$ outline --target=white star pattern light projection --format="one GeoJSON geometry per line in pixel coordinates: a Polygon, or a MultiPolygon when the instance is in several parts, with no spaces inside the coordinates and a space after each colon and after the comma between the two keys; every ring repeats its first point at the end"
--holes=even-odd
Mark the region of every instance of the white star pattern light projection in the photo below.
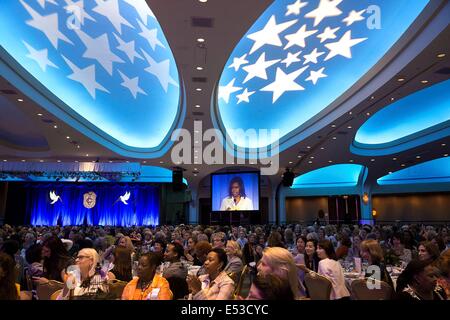
{"type": "Polygon", "coordinates": [[[16,72],[28,72],[27,79],[31,83],[37,82],[43,86],[42,95],[54,94],[59,100],[58,106],[70,114],[76,113],[80,122],[88,122],[95,132],[125,150],[145,152],[149,158],[154,150],[159,150],[180,117],[180,82],[174,58],[168,43],[156,18],[144,0],[27,0],[7,1],[1,0],[0,21],[0,43],[3,49],[2,54],[15,61],[14,67],[16,72]]]}
{"type": "MultiPolygon", "coordinates": [[[[301,132],[302,126],[316,116],[350,88],[368,72],[391,48],[414,21],[427,5],[428,0],[411,1],[407,0],[361,0],[357,1],[343,0],[276,0],[257,20],[240,41],[228,59],[219,81],[215,117],[215,124],[225,132],[234,129],[274,129],[280,132],[280,151],[287,149],[294,140],[289,138],[301,132]],[[377,5],[382,13],[382,27],[378,29],[371,25],[372,13],[368,8],[372,5],[377,5]]],[[[233,136],[233,143],[239,148],[262,148],[275,141],[250,141],[246,136],[233,136]]]]}

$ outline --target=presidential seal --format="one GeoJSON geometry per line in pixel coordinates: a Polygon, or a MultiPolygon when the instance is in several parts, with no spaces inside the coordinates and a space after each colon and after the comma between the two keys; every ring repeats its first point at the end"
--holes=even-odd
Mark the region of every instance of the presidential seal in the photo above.
{"type": "Polygon", "coordinates": [[[89,209],[93,208],[96,204],[96,196],[95,192],[90,191],[92,192],[85,193],[83,196],[83,204],[85,208],[89,209]]]}

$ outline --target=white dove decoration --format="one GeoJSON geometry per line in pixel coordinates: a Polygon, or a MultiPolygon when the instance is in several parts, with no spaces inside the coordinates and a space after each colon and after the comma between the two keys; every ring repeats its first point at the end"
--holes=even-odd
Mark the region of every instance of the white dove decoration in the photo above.
{"type": "Polygon", "coordinates": [[[52,200],[51,205],[54,205],[59,199],[62,203],[62,200],[60,196],[56,195],[55,191],[50,191],[49,196],[51,200],[52,200]]]}
{"type": "Polygon", "coordinates": [[[126,205],[128,205],[127,201],[129,200],[131,194],[130,192],[126,192],[125,195],[119,197],[121,202],[122,202],[126,205]]]}

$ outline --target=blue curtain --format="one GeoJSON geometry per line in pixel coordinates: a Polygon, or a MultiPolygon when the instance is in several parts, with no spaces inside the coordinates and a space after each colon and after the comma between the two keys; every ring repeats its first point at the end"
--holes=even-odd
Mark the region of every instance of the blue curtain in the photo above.
{"type": "Polygon", "coordinates": [[[31,218],[30,224],[35,225],[80,225],[84,224],[95,225],[125,226],[142,225],[159,225],[159,188],[153,185],[131,184],[62,184],[48,183],[46,184],[29,184],[28,189],[27,213],[31,218]],[[91,190],[97,195],[95,208],[90,209],[85,208],[83,204],[83,195],[91,190]],[[62,199],[52,205],[50,197],[51,190],[62,199]],[[127,205],[118,199],[130,191],[130,197],[127,205]]]}

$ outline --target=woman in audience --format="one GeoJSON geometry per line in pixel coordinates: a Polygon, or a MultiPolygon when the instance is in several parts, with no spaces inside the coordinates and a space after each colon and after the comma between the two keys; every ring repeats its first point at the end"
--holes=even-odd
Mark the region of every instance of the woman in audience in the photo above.
{"type": "Polygon", "coordinates": [[[248,238],[248,240],[245,244],[243,248],[243,253],[244,263],[248,265],[251,262],[256,262],[256,251],[255,253],[256,245],[256,234],[250,234],[248,238]]]}
{"type": "Polygon", "coordinates": [[[241,259],[242,255],[241,249],[240,246],[237,241],[232,240],[228,240],[226,246],[225,251],[227,255],[228,262],[224,269],[225,272],[230,273],[230,272],[234,273],[238,273],[242,271],[243,267],[243,263],[241,259]]]}
{"type": "Polygon", "coordinates": [[[199,277],[188,275],[187,280],[189,288],[194,300],[231,300],[234,289],[234,282],[224,271],[224,269],[227,264],[227,256],[224,250],[220,248],[213,248],[208,254],[204,265],[207,273],[199,277]]]}
{"type": "Polygon", "coordinates": [[[122,281],[128,282],[132,280],[132,268],[131,251],[127,248],[117,246],[114,250],[112,262],[114,266],[111,271],[110,269],[109,276],[110,280],[116,279],[122,281]]]}
{"type": "Polygon", "coordinates": [[[0,252],[0,300],[19,300],[19,286],[15,282],[16,277],[15,270],[15,262],[7,253],[0,252]]]}
{"type": "Polygon", "coordinates": [[[345,259],[348,257],[348,254],[352,244],[350,239],[348,236],[344,235],[343,235],[340,242],[340,246],[336,249],[336,260],[345,259]]]}
{"type": "Polygon", "coordinates": [[[318,271],[319,260],[320,260],[317,254],[317,244],[316,240],[307,240],[305,247],[305,253],[304,257],[305,263],[305,267],[309,270],[316,272],[318,271]]]}
{"type": "Polygon", "coordinates": [[[76,260],[76,264],[78,268],[68,272],[68,275],[63,290],[58,299],[66,300],[75,297],[84,297],[82,296],[90,297],[95,295],[106,294],[109,290],[107,283],[107,276],[100,272],[100,258],[97,252],[91,248],[86,248],[79,251],[76,260]]]}
{"type": "Polygon", "coordinates": [[[303,285],[298,277],[297,272],[297,268],[291,253],[287,250],[283,248],[279,247],[269,247],[265,249],[262,257],[257,267],[258,274],[265,275],[270,274],[274,274],[282,278],[283,280],[288,282],[295,297],[295,298],[299,298],[305,295],[305,291],[303,285]]]}
{"type": "Polygon", "coordinates": [[[42,277],[43,275],[42,254],[42,245],[38,244],[34,244],[27,249],[25,253],[25,258],[28,264],[28,268],[27,271],[29,276],[34,277],[42,277]]]}
{"type": "Polygon", "coordinates": [[[157,268],[162,262],[162,256],[153,252],[148,253],[144,254],[140,257],[137,272],[137,277],[130,281],[123,290],[122,296],[122,300],[171,300],[173,296],[167,280],[156,273],[157,268]]]}
{"type": "Polygon", "coordinates": [[[437,260],[435,260],[433,265],[439,270],[440,274],[440,276],[438,280],[438,285],[443,288],[448,298],[449,296],[450,298],[450,249],[447,249],[447,250],[443,252],[437,260]]]}
{"type": "Polygon", "coordinates": [[[353,238],[352,245],[348,252],[347,256],[349,260],[354,258],[357,257],[359,258],[360,256],[360,245],[363,239],[359,235],[355,235],[353,238]]]}
{"type": "Polygon", "coordinates": [[[368,269],[366,272],[366,277],[376,276],[372,273],[379,270],[380,279],[377,279],[388,283],[393,289],[394,286],[391,278],[389,274],[386,269],[384,262],[384,255],[382,249],[377,240],[364,240],[361,244],[361,257],[368,262],[368,269]],[[376,266],[378,268],[372,268],[376,266]]]}
{"type": "Polygon", "coordinates": [[[401,300],[446,300],[447,298],[445,292],[439,287],[437,287],[437,279],[438,272],[436,268],[432,266],[432,260],[412,260],[399,277],[397,281],[397,298],[401,300]]]}
{"type": "Polygon", "coordinates": [[[418,248],[418,256],[419,260],[435,260],[439,257],[440,253],[438,246],[429,241],[423,241],[425,242],[421,242],[418,248]]]}
{"type": "Polygon", "coordinates": [[[270,274],[264,275],[258,275],[252,283],[249,293],[246,300],[279,300],[286,301],[295,300],[295,297],[291,289],[289,282],[276,275],[270,274]]]}
{"type": "Polygon", "coordinates": [[[50,280],[55,280],[61,282],[65,282],[66,278],[66,268],[73,264],[73,260],[68,254],[62,242],[57,236],[52,236],[45,240],[42,246],[43,268],[43,277],[37,278],[36,276],[34,279],[37,283],[41,284],[45,284],[50,280]]]}
{"type": "Polygon", "coordinates": [[[320,241],[317,247],[317,254],[320,259],[318,269],[318,274],[323,276],[327,278],[331,281],[332,285],[332,289],[330,297],[331,300],[345,299],[349,298],[350,294],[347,288],[346,289],[344,274],[340,263],[335,260],[335,254],[333,246],[330,240],[324,240],[320,241]]]}
{"type": "Polygon", "coordinates": [[[184,254],[187,261],[194,262],[195,258],[195,248],[196,242],[193,237],[189,237],[189,238],[187,241],[187,246],[185,247],[184,254]]]}
{"type": "Polygon", "coordinates": [[[197,275],[198,276],[205,274],[207,272],[204,266],[204,264],[207,258],[208,253],[212,250],[212,245],[207,241],[198,241],[195,247],[195,256],[194,265],[202,267],[198,270],[197,275]]]}
{"type": "Polygon", "coordinates": [[[299,235],[296,241],[296,247],[293,249],[292,254],[295,256],[300,254],[303,255],[305,254],[305,250],[306,242],[307,241],[306,237],[299,235]]]}
{"type": "Polygon", "coordinates": [[[399,259],[402,262],[406,265],[412,260],[412,253],[410,249],[406,249],[404,244],[403,237],[401,233],[394,233],[391,239],[391,241],[392,249],[394,253],[399,259]]]}

